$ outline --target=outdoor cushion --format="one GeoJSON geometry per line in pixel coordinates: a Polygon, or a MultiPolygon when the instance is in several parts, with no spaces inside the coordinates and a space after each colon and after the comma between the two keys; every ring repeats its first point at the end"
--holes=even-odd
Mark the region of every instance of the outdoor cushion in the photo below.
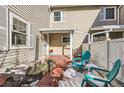
{"type": "Polygon", "coordinates": [[[62,61],[57,62],[55,63],[56,67],[63,68],[67,68],[67,63],[62,61]]]}
{"type": "Polygon", "coordinates": [[[50,74],[51,74],[51,76],[59,78],[61,78],[63,74],[63,69],[61,68],[56,68],[52,70],[50,74]]]}

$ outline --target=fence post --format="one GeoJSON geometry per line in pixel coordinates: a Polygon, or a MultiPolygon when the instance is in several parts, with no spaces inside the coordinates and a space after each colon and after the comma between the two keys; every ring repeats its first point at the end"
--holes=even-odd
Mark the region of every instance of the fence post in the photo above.
{"type": "Polygon", "coordinates": [[[109,40],[105,41],[107,42],[107,68],[109,71],[109,46],[110,48],[109,40]]]}

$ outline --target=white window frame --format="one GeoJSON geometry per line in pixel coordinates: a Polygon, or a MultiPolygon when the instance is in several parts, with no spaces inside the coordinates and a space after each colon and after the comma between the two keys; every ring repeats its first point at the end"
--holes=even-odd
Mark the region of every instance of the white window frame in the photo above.
{"type": "Polygon", "coordinates": [[[116,11],[117,7],[115,6],[111,6],[113,7],[102,7],[100,9],[100,21],[112,21],[116,20],[117,9],[116,11]],[[114,8],[114,19],[106,19],[106,9],[110,9],[108,8],[114,8]],[[102,8],[105,10],[103,10],[104,12],[104,19],[101,19],[101,12],[102,8]]]}
{"type": "Polygon", "coordinates": [[[10,28],[9,27],[10,30],[10,34],[9,32],[10,36],[10,49],[14,49],[23,48],[30,48],[30,22],[29,22],[21,17],[17,15],[14,13],[10,12],[10,19],[9,17],[10,21],[10,24],[9,22],[10,28]],[[12,38],[13,24],[13,18],[15,18],[27,24],[27,30],[26,35],[27,33],[26,41],[26,45],[12,45],[12,38]]]}
{"type": "Polygon", "coordinates": [[[63,44],[70,44],[70,42],[63,42],[63,38],[67,37],[70,38],[70,36],[62,36],[62,38],[61,39],[63,44]]]}
{"type": "Polygon", "coordinates": [[[65,22],[65,11],[63,10],[56,10],[52,11],[52,22],[54,23],[58,23],[65,22]],[[60,21],[54,21],[54,12],[60,12],[61,17],[60,15],[60,21]],[[64,12],[64,16],[63,14],[64,12]]]}

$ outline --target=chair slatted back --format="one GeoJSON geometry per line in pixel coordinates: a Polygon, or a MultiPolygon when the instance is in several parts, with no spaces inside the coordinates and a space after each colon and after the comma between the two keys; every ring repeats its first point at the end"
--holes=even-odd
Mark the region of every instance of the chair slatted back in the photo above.
{"type": "Polygon", "coordinates": [[[81,61],[88,60],[90,59],[91,53],[88,51],[84,51],[82,52],[81,61]]]}
{"type": "Polygon", "coordinates": [[[115,61],[117,62],[115,62],[113,67],[110,72],[106,75],[107,79],[111,81],[116,77],[120,69],[121,65],[121,60],[119,59],[117,60],[115,61]]]}

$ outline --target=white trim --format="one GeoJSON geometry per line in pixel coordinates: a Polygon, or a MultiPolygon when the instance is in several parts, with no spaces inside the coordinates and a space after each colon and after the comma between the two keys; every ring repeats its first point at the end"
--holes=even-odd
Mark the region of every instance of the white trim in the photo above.
{"type": "Polygon", "coordinates": [[[49,55],[49,34],[45,34],[47,35],[47,55],[49,55]]]}
{"type": "Polygon", "coordinates": [[[73,32],[70,32],[70,58],[72,61],[73,55],[73,32]]]}
{"type": "Polygon", "coordinates": [[[50,14],[49,19],[50,17],[50,28],[52,28],[52,14],[50,6],[49,5],[49,10],[50,14]]]}
{"type": "Polygon", "coordinates": [[[68,32],[72,31],[76,30],[75,31],[80,29],[76,28],[45,28],[43,29],[39,29],[40,32],[47,32],[56,31],[60,32],[58,31],[68,31],[68,32]]]}
{"type": "Polygon", "coordinates": [[[10,29],[9,27],[10,33],[9,32],[10,36],[10,49],[14,49],[25,48],[31,48],[29,47],[30,43],[29,45],[30,39],[29,40],[30,32],[30,23],[26,20],[15,14],[11,12],[10,13],[10,17],[9,15],[10,23],[9,22],[10,29]],[[27,39],[26,44],[27,45],[14,45],[16,46],[12,45],[12,37],[13,23],[13,18],[16,18],[21,21],[27,24],[27,30],[26,35],[27,33],[26,41],[27,39]]]}
{"type": "Polygon", "coordinates": [[[51,13],[51,17],[52,21],[51,19],[52,23],[60,23],[65,22],[65,11],[63,10],[53,10],[51,13]],[[61,17],[60,15],[60,21],[54,21],[54,12],[60,12],[61,17]],[[64,15],[63,14],[64,12],[64,15]],[[63,18],[64,17],[64,20],[63,18]]]}
{"type": "Polygon", "coordinates": [[[9,41],[8,38],[9,40],[8,35],[9,31],[8,33],[9,30],[8,21],[8,13],[9,11],[7,7],[6,10],[6,46],[9,51],[9,41]]]}
{"type": "Polygon", "coordinates": [[[121,4],[118,8],[118,16],[116,17],[118,17],[117,21],[117,25],[120,25],[120,9],[122,5],[121,4]]]}
{"type": "Polygon", "coordinates": [[[100,21],[112,21],[116,20],[116,15],[117,17],[116,13],[117,15],[117,9],[116,11],[117,7],[115,6],[111,6],[113,7],[102,7],[100,9],[100,21]],[[114,8],[114,19],[106,19],[106,9],[109,8],[114,8]],[[104,16],[103,14],[104,18],[105,19],[101,19],[101,12],[102,8],[103,8],[104,14],[103,12],[104,16]]]}
{"type": "Polygon", "coordinates": [[[110,40],[109,33],[108,31],[106,34],[106,39],[107,41],[110,40]]]}

